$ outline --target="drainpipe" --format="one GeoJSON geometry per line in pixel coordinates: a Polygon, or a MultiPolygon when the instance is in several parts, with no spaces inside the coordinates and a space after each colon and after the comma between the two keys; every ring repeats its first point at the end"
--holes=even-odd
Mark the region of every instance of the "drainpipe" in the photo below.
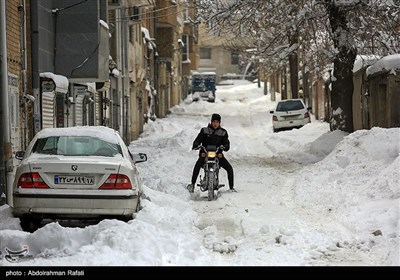
{"type": "Polygon", "coordinates": [[[122,88],[122,101],[121,105],[122,111],[121,110],[122,118],[122,123],[121,121],[123,139],[126,144],[129,144],[128,137],[128,110],[129,102],[127,90],[128,88],[127,81],[129,81],[128,57],[128,42],[127,37],[129,36],[128,29],[128,22],[126,19],[127,16],[126,9],[123,9],[121,15],[120,15],[123,20],[121,22],[121,55],[122,83],[121,82],[122,88]]]}
{"type": "Polygon", "coordinates": [[[124,71],[122,63],[122,51],[123,47],[122,42],[122,29],[123,21],[121,20],[123,16],[120,9],[116,9],[115,11],[116,25],[115,23],[116,30],[115,28],[116,38],[116,59],[117,69],[120,70],[120,75],[116,78],[117,84],[117,100],[114,100],[113,92],[110,90],[110,99],[115,103],[111,105],[112,107],[112,114],[111,119],[113,120],[110,126],[119,131],[122,136],[123,134],[123,128],[124,124],[123,119],[123,98],[124,94],[123,89],[123,83],[122,78],[123,80],[124,71]],[[119,114],[113,114],[113,110],[116,110],[118,112],[117,104],[119,104],[121,108],[119,114]],[[113,127],[114,119],[114,115],[118,116],[117,117],[117,127],[113,127]]]}
{"type": "MultiPolygon", "coordinates": [[[[20,3],[18,9],[20,11],[21,21],[22,22],[21,27],[21,34],[20,38],[21,50],[21,57],[22,65],[21,69],[22,91],[22,96],[25,96],[27,93],[27,64],[26,41],[26,5],[25,0],[20,0],[20,3]]],[[[24,102],[23,128],[24,133],[25,137],[23,139],[23,146],[25,150],[28,145],[29,141],[29,133],[27,132],[28,108],[27,102],[24,102]]]]}
{"type": "Polygon", "coordinates": [[[35,101],[33,105],[33,136],[41,130],[41,96],[40,92],[41,84],[40,86],[39,59],[39,6],[39,1],[30,1],[30,12],[31,36],[31,51],[32,89],[33,96],[35,97],[35,101]]]}
{"type": "Polygon", "coordinates": [[[12,189],[8,188],[11,186],[13,180],[12,173],[13,169],[12,158],[11,133],[11,127],[9,115],[10,115],[9,108],[8,79],[7,49],[6,32],[6,1],[0,1],[0,30],[1,44],[0,42],[1,50],[1,92],[0,96],[1,110],[0,115],[2,128],[1,147],[2,149],[0,155],[1,163],[0,170],[1,204],[3,204],[3,194],[5,190],[8,204],[11,205],[11,196],[10,196],[12,189]]]}

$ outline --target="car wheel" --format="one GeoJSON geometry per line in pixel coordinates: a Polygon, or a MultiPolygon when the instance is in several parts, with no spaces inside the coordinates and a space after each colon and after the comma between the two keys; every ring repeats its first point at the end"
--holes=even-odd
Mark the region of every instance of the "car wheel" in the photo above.
{"type": "Polygon", "coordinates": [[[39,219],[28,216],[25,216],[20,218],[20,224],[22,229],[27,232],[31,232],[31,233],[35,231],[39,228],[41,227],[41,223],[42,219],[39,219]]]}
{"type": "Polygon", "coordinates": [[[275,133],[279,132],[279,129],[277,129],[273,128],[273,132],[275,133]]]}
{"type": "Polygon", "coordinates": [[[128,222],[133,219],[135,218],[135,213],[131,214],[133,215],[123,216],[117,217],[118,220],[120,220],[124,222],[128,222]]]}

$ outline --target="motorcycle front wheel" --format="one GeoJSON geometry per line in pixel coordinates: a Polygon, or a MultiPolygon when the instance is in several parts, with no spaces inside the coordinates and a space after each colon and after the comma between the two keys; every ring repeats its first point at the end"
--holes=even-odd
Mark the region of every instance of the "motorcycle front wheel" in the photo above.
{"type": "Polygon", "coordinates": [[[208,174],[208,178],[207,182],[208,186],[208,201],[214,200],[214,171],[209,171],[208,174]]]}

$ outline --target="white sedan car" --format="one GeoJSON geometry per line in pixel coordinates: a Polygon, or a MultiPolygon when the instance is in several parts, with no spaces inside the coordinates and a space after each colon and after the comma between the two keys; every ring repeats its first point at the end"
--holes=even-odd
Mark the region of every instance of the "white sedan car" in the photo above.
{"type": "Polygon", "coordinates": [[[56,219],[114,217],[122,218],[129,221],[140,208],[141,182],[135,163],[148,160],[146,154],[141,153],[132,155],[118,132],[110,128],[101,126],[85,126],[83,127],[53,128],[46,128],[37,133],[25,151],[17,152],[16,158],[22,160],[17,168],[13,185],[11,206],[14,216],[20,218],[22,228],[27,231],[35,229],[43,218],[56,219]]]}
{"type": "Polygon", "coordinates": [[[283,100],[278,102],[275,110],[269,111],[272,115],[273,131],[276,132],[283,129],[290,128],[299,128],[311,122],[310,117],[310,112],[309,114],[310,107],[306,107],[302,99],[289,99],[283,100]]]}

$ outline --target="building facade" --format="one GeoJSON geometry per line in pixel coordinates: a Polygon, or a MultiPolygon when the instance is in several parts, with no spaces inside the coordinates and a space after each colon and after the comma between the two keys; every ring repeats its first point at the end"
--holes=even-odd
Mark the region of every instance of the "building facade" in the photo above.
{"type": "Polygon", "coordinates": [[[52,127],[91,126],[95,125],[112,127],[119,132],[127,144],[138,138],[148,120],[165,117],[171,107],[176,105],[186,97],[187,78],[192,70],[198,68],[197,26],[194,22],[195,10],[192,1],[120,0],[11,0],[1,2],[1,14],[5,16],[1,21],[1,63],[2,67],[1,84],[2,89],[1,100],[2,105],[0,113],[3,129],[1,139],[1,161],[0,192],[5,194],[7,186],[12,184],[14,166],[18,164],[14,157],[16,151],[24,150],[35,134],[43,128],[52,127]]]}

